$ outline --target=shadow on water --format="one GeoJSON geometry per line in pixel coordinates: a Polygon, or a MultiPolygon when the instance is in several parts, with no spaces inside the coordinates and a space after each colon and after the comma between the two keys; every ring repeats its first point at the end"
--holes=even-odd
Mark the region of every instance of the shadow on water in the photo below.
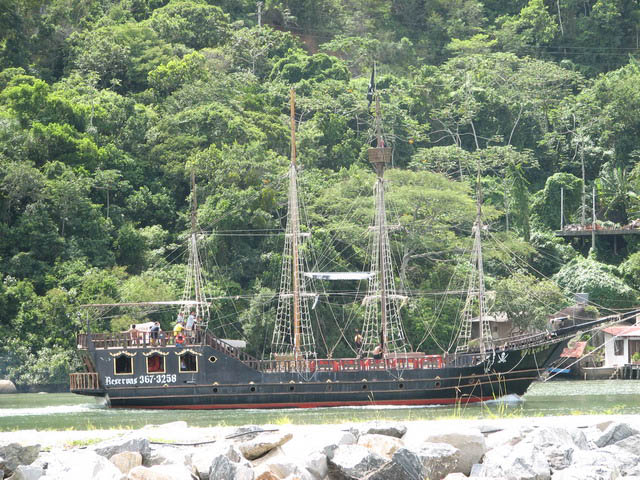
{"type": "Polygon", "coordinates": [[[603,381],[557,381],[534,384],[523,398],[512,396],[479,404],[452,406],[406,407],[344,407],[301,409],[261,410],[202,410],[198,411],[110,409],[90,398],[67,393],[0,395],[0,431],[32,429],[70,429],[83,430],[117,428],[137,428],[150,424],[161,424],[179,420],[185,421],[191,426],[231,426],[249,424],[314,424],[388,420],[404,421],[449,418],[504,418],[526,416],[542,416],[584,414],[640,414],[640,382],[613,380],[603,381]]]}

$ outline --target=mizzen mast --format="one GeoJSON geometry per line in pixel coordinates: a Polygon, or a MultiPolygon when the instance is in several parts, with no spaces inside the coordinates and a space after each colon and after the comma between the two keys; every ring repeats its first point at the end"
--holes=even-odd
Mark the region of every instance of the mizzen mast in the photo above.
{"type": "Polygon", "coordinates": [[[462,324],[456,351],[460,353],[468,352],[470,348],[471,336],[474,308],[474,298],[477,294],[478,348],[483,359],[486,352],[492,348],[492,339],[485,299],[485,289],[482,244],[482,234],[484,227],[482,216],[482,193],[480,173],[478,171],[477,182],[477,213],[473,228],[474,242],[472,253],[472,269],[469,279],[467,298],[463,310],[462,324]]]}
{"type": "Polygon", "coordinates": [[[200,327],[207,329],[209,318],[209,306],[205,294],[204,281],[198,245],[197,201],[197,195],[195,177],[195,172],[192,170],[190,179],[191,181],[191,227],[189,236],[188,247],[189,258],[188,261],[188,267],[182,300],[184,309],[194,308],[200,327]]]}

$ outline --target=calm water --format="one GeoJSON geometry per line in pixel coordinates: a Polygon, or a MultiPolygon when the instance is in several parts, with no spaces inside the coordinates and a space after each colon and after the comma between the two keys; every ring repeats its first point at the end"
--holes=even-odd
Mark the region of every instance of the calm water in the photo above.
{"type": "Polygon", "coordinates": [[[54,394],[28,394],[0,395],[0,431],[28,429],[76,429],[137,428],[149,424],[161,424],[182,419],[192,426],[203,426],[279,423],[309,424],[375,420],[411,420],[460,417],[477,418],[493,418],[501,416],[543,416],[577,414],[601,414],[605,413],[634,414],[640,413],[640,381],[607,380],[603,381],[555,381],[544,383],[534,383],[522,400],[510,398],[504,403],[475,404],[464,407],[361,407],[267,410],[199,411],[137,410],[111,410],[98,403],[91,397],[78,396],[70,393],[54,394]]]}

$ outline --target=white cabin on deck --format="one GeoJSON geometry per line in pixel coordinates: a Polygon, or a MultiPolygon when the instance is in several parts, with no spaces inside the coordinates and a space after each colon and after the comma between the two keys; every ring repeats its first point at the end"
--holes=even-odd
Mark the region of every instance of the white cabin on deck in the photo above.
{"type": "Polygon", "coordinates": [[[622,366],[626,364],[631,364],[633,354],[640,351],[640,324],[636,323],[635,325],[628,325],[614,326],[603,329],[605,345],[605,354],[604,367],[622,366]]]}

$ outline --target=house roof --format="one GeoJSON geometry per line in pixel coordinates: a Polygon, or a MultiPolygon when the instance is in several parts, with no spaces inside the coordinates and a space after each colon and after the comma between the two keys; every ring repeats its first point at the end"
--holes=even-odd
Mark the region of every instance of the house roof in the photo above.
{"type": "Polygon", "coordinates": [[[581,342],[576,342],[573,347],[568,347],[564,348],[560,356],[564,358],[580,358],[583,354],[587,344],[586,340],[581,342]]]}
{"type": "Polygon", "coordinates": [[[629,337],[636,337],[636,336],[640,337],[640,325],[633,325],[629,326],[616,326],[604,328],[603,332],[616,336],[629,337]]]}

